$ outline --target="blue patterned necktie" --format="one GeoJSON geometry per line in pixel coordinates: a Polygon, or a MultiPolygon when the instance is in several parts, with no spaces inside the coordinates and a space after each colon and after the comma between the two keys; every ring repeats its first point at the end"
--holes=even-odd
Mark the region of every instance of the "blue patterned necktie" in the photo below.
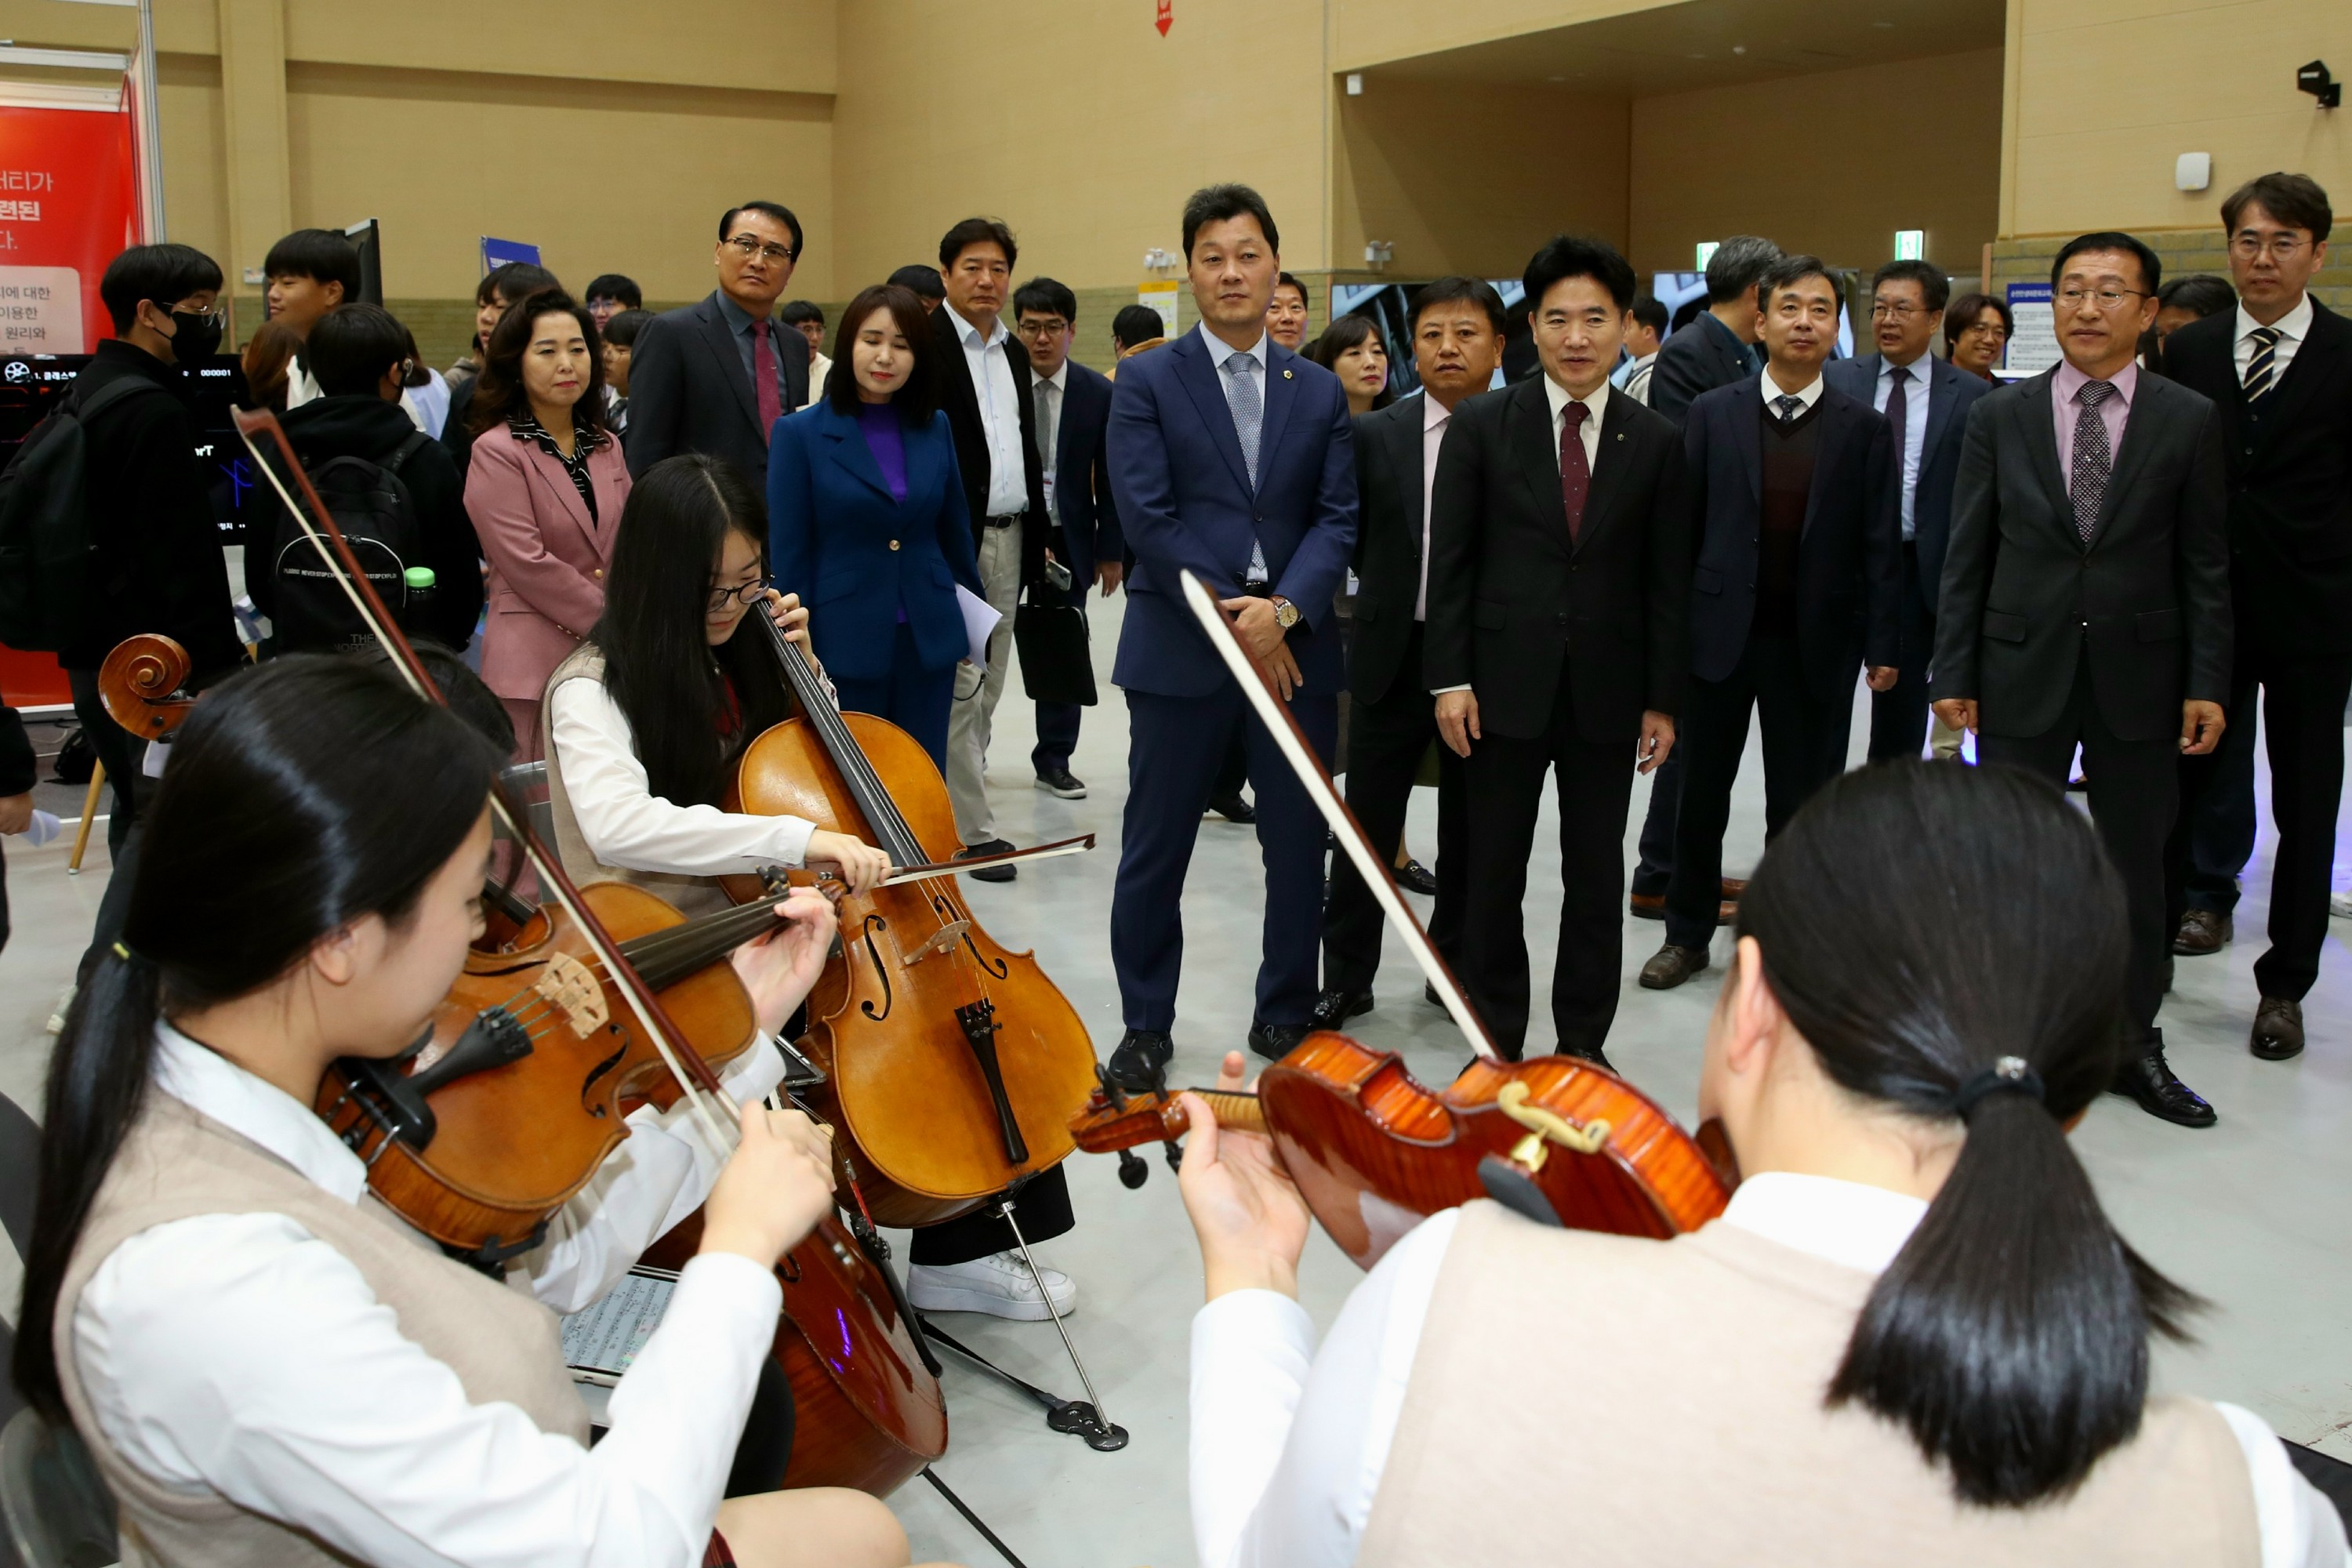
{"type": "Polygon", "coordinates": [[[2276,327],[2258,327],[2249,334],[2254,344],[2243,382],[2244,395],[2249,405],[2257,403],[2273,389],[2276,381],[2275,349],[2284,333],[2276,327]]]}
{"type": "Polygon", "coordinates": [[[2112,381],[2088,380],[2075,395],[2081,406],[2074,430],[2069,492],[2079,536],[2086,546],[2092,540],[2112,469],[2113,454],[2105,424],[2101,415],[2101,405],[2117,394],[2112,381]]]}
{"type": "Polygon", "coordinates": [[[1803,398],[1792,395],[1780,395],[1772,400],[1777,415],[1778,422],[1784,426],[1790,425],[1804,408],[1803,398]]]}
{"type": "MultiPolygon", "coordinates": [[[[1255,362],[1251,355],[1235,353],[1228,357],[1223,367],[1230,379],[1229,405],[1253,491],[1256,489],[1264,410],[1262,396],[1255,378],[1255,362]]],[[[1261,543],[1254,542],[1247,582],[1260,584],[1270,579],[1261,543]]]]}

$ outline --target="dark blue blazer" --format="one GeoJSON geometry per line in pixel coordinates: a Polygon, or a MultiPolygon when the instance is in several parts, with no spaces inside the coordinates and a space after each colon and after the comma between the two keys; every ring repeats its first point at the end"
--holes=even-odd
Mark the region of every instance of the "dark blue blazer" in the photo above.
{"type": "Polygon", "coordinates": [[[1331,604],[1353,553],[1357,508],[1349,406],[1336,376],[1278,344],[1270,344],[1257,486],[1254,491],[1217,370],[1197,331],[1121,363],[1111,407],[1108,441],[1116,511],[1136,562],[1113,679],[1122,688],[1169,696],[1205,696],[1230,677],[1182,601],[1179,572],[1189,568],[1222,599],[1240,595],[1255,541],[1262,545],[1273,591],[1297,605],[1302,617],[1288,639],[1307,695],[1337,696],[1346,678],[1331,604]]]}
{"type": "MultiPolygon", "coordinates": [[[[1928,368],[1927,417],[1914,503],[1914,533],[1920,579],[1932,615],[1948,543],[1953,497],[1969,408],[1994,385],[1929,354],[1924,362],[1928,368]]],[[[1874,406],[1883,356],[1874,353],[1826,364],[1823,374],[1831,387],[1874,406]]],[[[1892,451],[1897,490],[1897,528],[1899,536],[1902,452],[1892,451]]]]}
{"type": "MultiPolygon", "coordinates": [[[[1827,385],[1819,399],[1816,461],[1800,547],[1797,589],[1800,657],[1809,686],[1822,701],[1849,701],[1861,666],[1897,666],[1901,567],[1898,483],[1887,422],[1865,403],[1827,385]]],[[[1712,682],[1729,679],[1744,654],[1754,616],[1759,556],[1763,408],[1759,377],[1749,376],[1702,395],[1691,405],[1684,436],[1699,521],[1690,619],[1694,676],[1712,682]]]]}
{"type": "Polygon", "coordinates": [[[767,475],[771,573],[779,590],[798,595],[811,609],[811,634],[816,653],[831,673],[860,680],[884,678],[891,670],[898,610],[903,606],[924,668],[949,668],[969,652],[955,585],[982,594],[966,503],[945,413],[935,414],[929,426],[904,430],[907,499],[894,501],[857,421],[822,401],[773,425],[767,475]]]}
{"type": "Polygon", "coordinates": [[[1061,520],[1060,536],[1054,545],[1057,555],[1072,573],[1074,591],[1083,593],[1088,588],[1097,562],[1121,560],[1126,550],[1108,475],[1107,436],[1114,384],[1103,374],[1070,360],[1066,364],[1054,461],[1055,504],[1061,520]]]}

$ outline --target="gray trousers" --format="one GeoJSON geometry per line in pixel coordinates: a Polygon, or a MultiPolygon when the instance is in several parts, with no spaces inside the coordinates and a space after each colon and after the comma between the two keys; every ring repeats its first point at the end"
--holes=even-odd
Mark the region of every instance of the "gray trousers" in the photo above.
{"type": "Polygon", "coordinates": [[[1020,594],[1022,529],[1017,525],[984,528],[979,545],[977,566],[988,603],[1004,617],[992,636],[985,671],[967,664],[958,666],[950,718],[946,780],[961,840],[969,847],[998,837],[986,790],[985,767],[993,714],[1006,684],[1013,649],[1013,617],[1020,594]]]}

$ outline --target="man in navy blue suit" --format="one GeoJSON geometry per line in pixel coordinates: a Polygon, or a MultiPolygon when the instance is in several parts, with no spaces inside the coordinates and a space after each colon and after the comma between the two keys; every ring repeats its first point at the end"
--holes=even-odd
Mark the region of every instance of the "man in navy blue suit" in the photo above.
{"type": "MultiPolygon", "coordinates": [[[[1076,307],[1076,296],[1066,285],[1041,276],[1023,284],[1013,294],[1015,331],[1029,353],[1037,443],[1043,461],[1045,497],[1055,555],[1071,573],[1066,601],[1084,612],[1088,590],[1099,579],[1105,598],[1117,589],[1123,576],[1124,543],[1108,480],[1107,435],[1113,384],[1106,375],[1069,360],[1076,307]]],[[[1064,799],[1085,799],[1087,788],[1068,769],[1078,735],[1082,710],[1076,703],[1036,703],[1036,744],[1031,755],[1038,788],[1064,799]]]]}
{"type": "Polygon", "coordinates": [[[1240,637],[1271,668],[1298,725],[1326,759],[1336,742],[1336,699],[1346,677],[1331,605],[1353,550],[1356,497],[1349,403],[1336,377],[1269,339],[1264,322],[1279,269],[1277,229],[1261,196],[1246,185],[1219,184],[1198,191],[1185,204],[1181,236],[1200,328],[1122,365],[1111,405],[1108,449],[1118,514],[1135,564],[1113,680],[1126,692],[1130,719],[1129,790],[1110,925],[1126,1032],[1108,1069],[1121,1085],[1142,1090],[1161,1078],[1170,1058],[1182,943],[1179,901],[1198,828],[1231,736],[1244,733],[1266,882],[1263,952],[1248,1044],[1261,1056],[1279,1059],[1307,1036],[1317,995],[1324,834],[1318,814],[1182,600],[1180,574],[1189,569],[1218,596],[1240,637]]]}
{"type": "Polygon", "coordinates": [[[1899,484],[1903,575],[1896,679],[1892,689],[1874,694],[1868,758],[1874,762],[1920,757],[1928,728],[1928,662],[1934,647],[1936,602],[1950,530],[1952,503],[1969,408],[1992,386],[1934,356],[1929,348],[1949,297],[1949,279],[1925,260],[1888,261],[1874,275],[1870,324],[1877,353],[1828,363],[1822,372],[1829,385],[1871,406],[1887,420],[1899,484]]]}

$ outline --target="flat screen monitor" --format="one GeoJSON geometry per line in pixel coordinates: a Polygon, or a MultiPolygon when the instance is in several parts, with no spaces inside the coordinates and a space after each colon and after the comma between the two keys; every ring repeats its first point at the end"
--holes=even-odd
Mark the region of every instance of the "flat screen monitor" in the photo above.
{"type": "MultiPolygon", "coordinates": [[[[218,353],[195,369],[194,412],[197,433],[195,454],[203,467],[223,544],[242,544],[247,541],[239,514],[255,482],[251,461],[229,416],[231,409],[249,401],[247,385],[237,356],[218,353]]],[[[0,468],[5,468],[34,427],[52,410],[93,355],[0,355],[0,468]]]]}

